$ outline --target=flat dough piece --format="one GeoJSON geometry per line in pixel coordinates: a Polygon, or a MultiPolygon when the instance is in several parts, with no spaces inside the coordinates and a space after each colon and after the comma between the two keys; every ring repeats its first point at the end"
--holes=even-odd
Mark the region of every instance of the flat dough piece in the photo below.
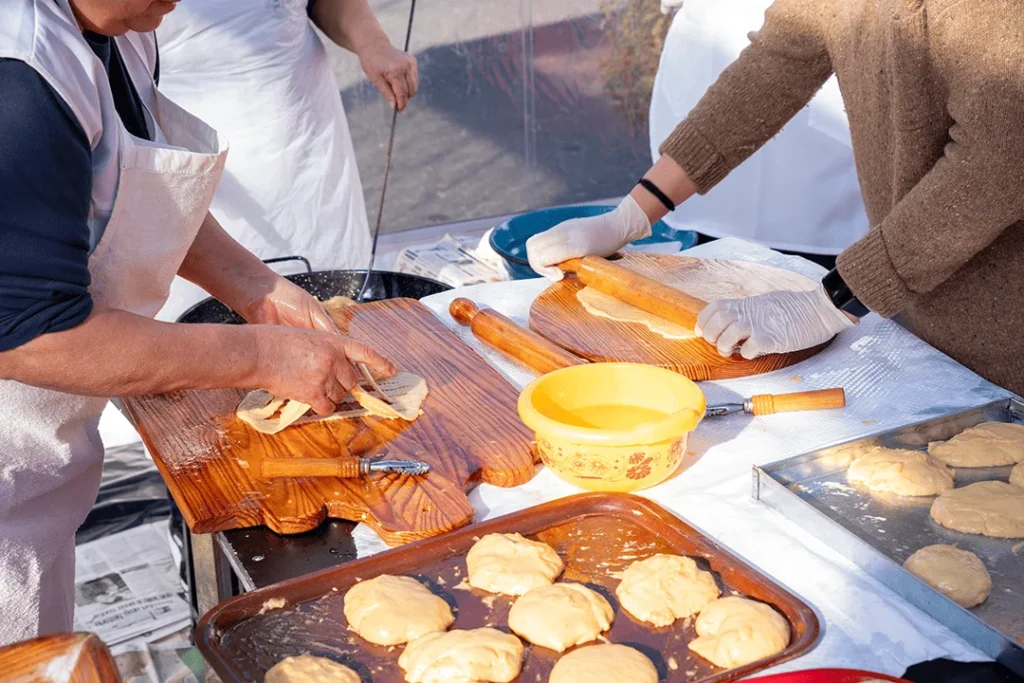
{"type": "Polygon", "coordinates": [[[992,580],[984,564],[978,556],[971,552],[957,548],[951,545],[937,544],[921,548],[908,558],[904,565],[906,569],[946,596],[965,608],[977,606],[986,600],[992,588],[992,580]]]}
{"type": "Polygon", "coordinates": [[[1019,487],[1024,488],[1024,461],[1014,467],[1011,471],[1008,482],[1019,487]]]}
{"type": "Polygon", "coordinates": [[[457,630],[441,633],[430,633],[410,643],[399,658],[398,662],[408,683],[508,683],[514,680],[520,673],[524,648],[522,643],[517,637],[492,628],[480,628],[472,630],[457,630]]]}
{"type": "Polygon", "coordinates": [[[1024,426],[1011,423],[987,422],[968,429],[948,441],[930,443],[928,447],[929,454],[939,460],[955,467],[985,467],[1010,465],[1024,461],[1024,426]]]}
{"type": "Polygon", "coordinates": [[[386,646],[402,644],[413,640],[425,634],[445,630],[455,621],[449,604],[413,578],[402,576],[383,575],[360,583],[349,589],[344,598],[344,613],[351,629],[367,641],[386,646]]]}
{"type": "Polygon", "coordinates": [[[945,492],[936,499],[932,505],[930,515],[939,524],[957,531],[1001,538],[1024,538],[1024,489],[1002,481],[983,481],[945,492]]]}
{"type": "Polygon", "coordinates": [[[371,415],[387,419],[400,419],[412,422],[422,414],[421,407],[429,392],[426,379],[410,373],[400,372],[393,377],[377,381],[380,388],[394,401],[393,405],[389,405],[361,386],[352,389],[351,394],[362,407],[371,415]]]}
{"type": "Polygon", "coordinates": [[[289,399],[280,399],[263,390],[254,390],[245,396],[237,407],[236,412],[237,417],[261,433],[274,434],[293,424],[309,411],[311,405],[289,399]]]}
{"type": "Polygon", "coordinates": [[[575,294],[579,302],[587,312],[595,316],[621,322],[643,324],[651,331],[667,339],[677,340],[695,338],[693,330],[650,313],[590,287],[584,287],[575,294]]]}
{"type": "Polygon", "coordinates": [[[689,643],[688,648],[718,667],[729,669],[739,667],[782,652],[789,645],[790,631],[788,622],[769,605],[747,598],[732,596],[716,599],[702,611],[695,622],[695,627],[698,637],[689,643]]]}
{"type": "Polygon", "coordinates": [[[324,416],[309,413],[310,405],[293,400],[278,398],[263,390],[254,390],[243,398],[236,410],[237,417],[261,433],[275,434],[292,425],[361,417],[371,415],[388,419],[400,419],[412,421],[422,414],[422,405],[429,392],[425,379],[412,373],[400,372],[391,378],[378,379],[378,386],[394,400],[394,406],[388,405],[361,386],[355,387],[343,403],[339,404],[335,413],[324,416]]]}
{"type": "Polygon", "coordinates": [[[658,673],[652,662],[640,652],[628,646],[617,644],[601,644],[580,648],[560,658],[553,668],[549,679],[549,683],[635,683],[658,683],[658,673]]]}
{"type": "Polygon", "coordinates": [[[954,471],[943,463],[920,451],[896,449],[875,448],[854,460],[847,471],[847,478],[850,483],[862,484],[872,491],[880,493],[891,493],[902,496],[926,496],[937,495],[954,487],[954,471]]]}
{"type": "Polygon", "coordinates": [[[468,582],[471,586],[485,591],[510,595],[522,595],[535,588],[551,585],[564,569],[564,562],[551,547],[543,543],[529,540],[517,533],[507,534],[488,534],[475,543],[467,555],[468,582]]]}
{"type": "Polygon", "coordinates": [[[615,593],[622,607],[634,617],[657,627],[667,627],[678,619],[688,617],[699,612],[721,595],[713,574],[699,569],[694,561],[688,557],[675,555],[659,554],[646,559],[635,562],[626,569],[615,593]]]}
{"type": "Polygon", "coordinates": [[[305,655],[301,655],[287,658],[279,662],[267,671],[264,679],[265,683],[361,683],[361,679],[357,673],[348,667],[327,658],[305,655]]]}
{"type": "Polygon", "coordinates": [[[583,585],[575,583],[560,583],[533,589],[517,599],[511,608],[508,617],[509,629],[531,643],[559,652],[563,651],[569,647],[593,641],[603,632],[610,628],[614,615],[613,609],[604,597],[583,585]]]}

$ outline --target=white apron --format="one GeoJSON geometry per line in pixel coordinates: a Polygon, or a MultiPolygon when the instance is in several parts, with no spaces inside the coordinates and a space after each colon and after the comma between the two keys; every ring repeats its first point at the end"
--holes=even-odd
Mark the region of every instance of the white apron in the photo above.
{"type": "MultiPolygon", "coordinates": [[[[263,259],[296,254],[308,257],[316,269],[366,269],[371,245],[360,179],[345,113],[328,54],[308,18],[306,0],[186,0],[170,13],[157,31],[160,54],[160,88],[168,97],[224,134],[231,143],[231,154],[210,210],[224,228],[245,247],[263,259]]],[[[179,277],[172,287],[171,299],[158,317],[170,321],[207,294],[179,277]]]]}
{"type": "MultiPolygon", "coordinates": [[[[706,195],[690,198],[664,220],[674,227],[695,230],[714,237],[736,236],[760,242],[777,249],[819,254],[836,254],[866,233],[868,226],[855,169],[847,120],[837,80],[833,77],[810,103],[776,136],[706,195]]],[[[667,36],[653,90],[649,121],[652,156],[659,159],[658,147],[749,43],[748,33],[763,26],[764,12],[773,0],[686,0],[675,17],[667,36]]]]}
{"type": "MultiPolygon", "coordinates": [[[[121,125],[104,71],[81,35],[66,0],[5,0],[0,5],[0,56],[22,60],[38,71],[74,111],[93,148],[92,221],[107,219],[103,235],[90,257],[91,291],[95,304],[153,317],[164,303],[171,282],[206,213],[224,166],[226,147],[216,132],[156,92],[151,79],[155,53],[152,35],[131,34],[115,39],[147,111],[148,127],[158,142],[136,139],[121,125]]],[[[94,502],[102,470],[103,448],[96,426],[106,399],[76,396],[0,380],[0,405],[5,406],[0,428],[0,644],[71,629],[74,604],[74,534],[94,502]]]]}

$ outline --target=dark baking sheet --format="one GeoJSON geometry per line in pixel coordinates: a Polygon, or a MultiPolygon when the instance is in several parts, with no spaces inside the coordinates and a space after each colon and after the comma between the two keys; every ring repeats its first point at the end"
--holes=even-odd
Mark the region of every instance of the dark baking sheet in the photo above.
{"type": "MultiPolygon", "coordinates": [[[[421,580],[455,607],[457,619],[453,628],[468,629],[491,625],[507,631],[507,614],[513,599],[470,589],[465,582],[465,555],[476,540],[488,533],[517,532],[552,545],[567,564],[563,580],[582,582],[604,595],[616,609],[616,618],[606,639],[638,648],[656,664],[662,681],[730,681],[807,652],[818,639],[819,625],[812,608],[655,503],[627,494],[581,494],[533,508],[293,580],[287,581],[226,601],[202,618],[195,637],[202,654],[224,681],[261,681],[266,670],[285,657],[305,653],[333,658],[358,671],[365,682],[396,683],[405,680],[397,663],[402,647],[387,648],[370,644],[349,631],[343,615],[343,593],[357,581],[386,573],[411,575],[421,580]],[[690,618],[667,628],[649,630],[620,609],[614,594],[618,574],[635,561],[660,552],[690,555],[704,568],[714,572],[725,595],[740,594],[773,604],[788,620],[792,628],[791,646],[775,657],[730,671],[716,668],[688,651],[687,644],[695,636],[690,618]],[[268,599],[284,598],[285,607],[265,610],[268,599]]],[[[519,683],[545,681],[559,654],[529,644],[519,683]]]]}

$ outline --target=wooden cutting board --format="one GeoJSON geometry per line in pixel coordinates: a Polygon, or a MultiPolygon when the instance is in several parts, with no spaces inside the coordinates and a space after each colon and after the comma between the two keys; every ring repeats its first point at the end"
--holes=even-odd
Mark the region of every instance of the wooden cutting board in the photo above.
{"type": "MultiPolygon", "coordinates": [[[[825,345],[793,353],[769,355],[747,361],[737,354],[730,358],[721,357],[714,347],[699,338],[679,340],[667,339],[651,331],[644,324],[620,322],[594,316],[585,310],[575,295],[583,286],[574,276],[567,275],[563,280],[552,285],[538,296],[531,307],[529,321],[532,329],[558,345],[591,361],[608,362],[637,362],[669,368],[697,381],[741,377],[777,370],[806,359],[821,350],[825,345]]],[[[771,291],[809,289],[816,284],[810,279],[790,271],[748,262],[699,259],[690,257],[635,253],[626,253],[617,263],[639,273],[676,287],[704,301],[755,295],[771,291]]]]}
{"type": "Polygon", "coordinates": [[[297,533],[316,527],[326,516],[366,522],[391,546],[444,533],[471,522],[474,511],[466,496],[467,487],[478,481],[511,488],[529,480],[534,472],[533,435],[520,421],[516,407],[518,392],[416,300],[396,299],[355,306],[333,314],[341,329],[355,339],[369,343],[404,370],[426,377],[429,390],[421,417],[412,423],[371,417],[296,425],[273,435],[260,434],[233,416],[244,390],[192,391],[125,399],[125,404],[191,530],[204,533],[265,524],[278,533],[297,533]],[[265,480],[258,477],[262,457],[339,457],[343,446],[356,456],[425,460],[433,466],[425,477],[378,475],[361,479],[316,478],[265,480]]]}

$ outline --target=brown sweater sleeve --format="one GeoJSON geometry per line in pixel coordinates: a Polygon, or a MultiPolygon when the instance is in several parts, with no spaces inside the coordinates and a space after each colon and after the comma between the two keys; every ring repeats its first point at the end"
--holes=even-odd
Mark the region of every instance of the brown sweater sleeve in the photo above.
{"type": "Polygon", "coordinates": [[[933,52],[944,55],[941,67],[948,77],[947,111],[953,122],[943,154],[927,174],[897,204],[879,226],[839,255],[838,268],[853,292],[867,307],[887,317],[903,311],[910,296],[930,293],[1000,236],[1006,228],[1024,218],[1024,19],[1016,0],[985,0],[981,2],[952,2],[952,8],[932,20],[933,52]]]}
{"type": "Polygon", "coordinates": [[[751,43],[720,76],[690,113],[661,145],[659,151],[675,160],[686,172],[702,195],[707,192],[781,130],[783,126],[807,104],[833,73],[822,31],[821,4],[815,0],[777,0],[766,12],[764,26],[750,35],[751,43]]]}

